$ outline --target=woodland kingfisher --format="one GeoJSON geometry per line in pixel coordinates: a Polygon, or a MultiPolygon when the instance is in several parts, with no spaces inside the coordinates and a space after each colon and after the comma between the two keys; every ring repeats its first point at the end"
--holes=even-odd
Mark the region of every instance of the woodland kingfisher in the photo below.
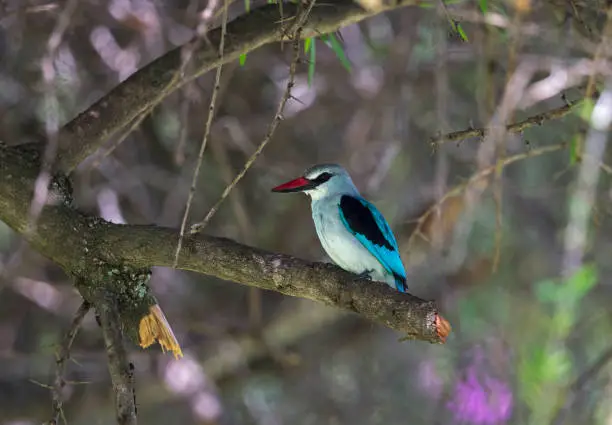
{"type": "Polygon", "coordinates": [[[369,279],[386,283],[401,292],[407,292],[406,273],[399,252],[397,242],[386,220],[376,207],[361,196],[347,171],[338,164],[320,164],[310,168],[300,177],[273,188],[272,192],[303,192],[311,197],[312,216],[318,237],[324,249],[334,263],[348,271],[369,279]]]}

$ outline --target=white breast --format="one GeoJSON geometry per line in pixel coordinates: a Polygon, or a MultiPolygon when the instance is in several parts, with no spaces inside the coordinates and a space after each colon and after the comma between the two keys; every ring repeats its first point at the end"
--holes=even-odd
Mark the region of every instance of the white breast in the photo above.
{"type": "Polygon", "coordinates": [[[340,217],[339,202],[340,196],[312,200],[312,214],[317,234],[324,249],[334,263],[342,268],[355,274],[359,274],[367,270],[372,270],[371,276],[373,280],[386,282],[393,286],[394,281],[377,259],[347,230],[340,217]]]}

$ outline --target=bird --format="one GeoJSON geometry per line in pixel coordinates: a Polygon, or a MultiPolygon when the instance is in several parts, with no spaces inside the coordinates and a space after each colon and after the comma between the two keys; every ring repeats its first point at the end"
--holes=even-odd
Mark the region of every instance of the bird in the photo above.
{"type": "Polygon", "coordinates": [[[325,251],[334,263],[345,270],[367,279],[382,282],[401,292],[407,292],[406,274],[395,237],[387,221],[374,205],[361,196],[349,174],[340,164],[318,164],[307,169],[302,176],[272,188],[272,192],[282,193],[302,192],[311,197],[311,209],[317,235],[325,251]]]}

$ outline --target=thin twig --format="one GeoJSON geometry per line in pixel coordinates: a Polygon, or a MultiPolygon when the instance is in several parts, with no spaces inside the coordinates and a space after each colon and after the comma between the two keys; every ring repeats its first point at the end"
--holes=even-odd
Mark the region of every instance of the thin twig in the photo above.
{"type": "Polygon", "coordinates": [[[604,155],[607,143],[609,125],[612,123],[612,79],[607,82],[606,88],[595,105],[590,121],[591,126],[587,135],[584,150],[584,157],[579,169],[576,184],[570,197],[568,222],[565,232],[565,249],[562,270],[562,275],[569,278],[580,268],[587,244],[591,214],[595,200],[597,187],[601,168],[598,166],[604,155]]]}
{"type": "Polygon", "coordinates": [[[294,85],[295,75],[299,58],[299,43],[304,24],[316,0],[312,0],[304,11],[296,19],[295,31],[293,37],[293,59],[290,65],[287,85],[284,93],[279,103],[274,117],[269,127],[266,135],[256,150],[249,158],[240,172],[225,189],[218,201],[214,204],[201,222],[194,224],[191,228],[190,233],[195,234],[204,229],[221,204],[227,197],[236,184],[241,180],[269,142],[271,141],[275,131],[283,117],[283,113],[286,103],[291,97],[291,90],[294,85]]]}
{"type": "Polygon", "coordinates": [[[503,205],[503,189],[501,177],[502,171],[504,167],[503,165],[503,157],[497,161],[493,193],[495,208],[495,223],[494,242],[493,261],[491,269],[493,273],[497,272],[501,259],[501,248],[503,235],[502,231],[503,223],[503,215],[502,211],[503,205]]]}
{"type": "Polygon", "coordinates": [[[588,35],[592,35],[593,31],[591,29],[580,15],[577,8],[574,0],[567,0],[567,1],[570,6],[572,10],[572,13],[577,22],[585,29],[588,35]]]}
{"type": "MultiPolygon", "coordinates": [[[[249,217],[244,205],[244,200],[240,191],[238,188],[234,188],[233,196],[229,198],[235,221],[238,226],[241,239],[247,244],[251,245],[254,242],[253,237],[253,228],[250,222],[249,217]]],[[[256,330],[260,329],[262,322],[261,289],[257,288],[250,288],[248,296],[248,307],[249,325],[252,330],[256,330]]],[[[231,183],[234,177],[224,143],[214,143],[211,145],[213,157],[219,166],[221,176],[227,186],[231,183]]]]}
{"type": "MultiPolygon", "coordinates": [[[[595,62],[599,62],[602,58],[606,52],[609,44],[609,41],[612,36],[612,5],[608,7],[606,14],[606,22],[603,30],[602,37],[601,41],[597,45],[593,58],[595,62]]],[[[586,90],[586,97],[590,97],[594,94],[595,86],[596,75],[592,73],[589,77],[586,90]]],[[[573,1],[570,0],[574,11],[575,16],[579,16],[573,1]]]]}
{"type": "MultiPolygon", "coordinates": [[[[59,118],[55,104],[58,100],[55,94],[55,82],[56,74],[54,62],[64,34],[70,23],[70,19],[78,4],[77,0],[68,0],[59,15],[56,23],[47,41],[46,52],[40,63],[41,69],[44,97],[46,143],[42,152],[41,162],[32,197],[29,204],[27,228],[26,233],[35,233],[38,219],[49,197],[49,187],[52,177],[52,169],[56,159],[58,146],[59,118]]],[[[25,247],[25,242],[22,242],[14,255],[15,260],[13,264],[18,265],[21,261],[21,256],[25,247]]],[[[0,274],[8,277],[12,272],[6,268],[0,274]]]]}
{"type": "MultiPolygon", "coordinates": [[[[507,125],[505,130],[509,133],[518,133],[523,131],[528,128],[541,125],[547,121],[563,118],[571,112],[583,102],[579,101],[571,104],[566,104],[561,107],[539,114],[535,115],[523,120],[507,125]]],[[[476,137],[483,138],[488,130],[485,128],[471,128],[463,130],[449,133],[439,136],[431,137],[430,144],[435,148],[445,143],[459,141],[469,138],[476,137]]]]}
{"type": "MultiPolygon", "coordinates": [[[[492,168],[496,174],[503,168],[503,162],[499,162],[497,155],[499,151],[499,145],[503,143],[507,134],[506,127],[511,122],[510,118],[537,68],[531,61],[522,61],[506,84],[503,95],[485,127],[483,139],[478,148],[476,156],[477,173],[492,168]]],[[[480,201],[486,188],[488,188],[489,182],[484,180],[477,185],[469,186],[469,190],[465,191],[461,205],[464,218],[455,232],[449,258],[450,263],[455,264],[465,261],[468,251],[468,237],[475,222],[475,207],[480,201]]]]}
{"type": "MultiPolygon", "coordinates": [[[[176,73],[175,78],[182,78],[186,68],[193,56],[193,52],[198,48],[201,42],[206,36],[207,26],[212,16],[212,11],[216,6],[216,2],[209,2],[205,10],[201,12],[201,22],[197,29],[199,35],[193,43],[187,45],[181,65],[176,73]]],[[[112,144],[107,147],[96,157],[91,166],[93,168],[97,168],[102,160],[112,153],[142,122],[153,110],[157,104],[153,104],[134,119],[128,129],[117,138],[112,144]]],[[[217,68],[216,82],[213,94],[211,100],[212,104],[219,86],[218,82],[220,77],[222,65],[217,68]]],[[[180,138],[178,150],[182,151],[185,137],[185,133],[183,128],[180,138]]],[[[227,19],[225,19],[222,28],[221,43],[223,43],[225,36],[227,19]]],[[[227,2],[225,6],[221,11],[227,12],[228,7],[227,2]]],[[[210,132],[209,126],[207,125],[208,132],[203,136],[206,138],[210,132]]],[[[221,54],[220,59],[224,58],[221,54]]],[[[204,141],[203,146],[207,144],[204,141]]]]}
{"type": "MultiPolygon", "coordinates": [[[[436,98],[436,107],[438,128],[442,131],[448,131],[449,127],[448,122],[448,95],[449,91],[448,54],[449,48],[447,27],[439,26],[436,32],[436,69],[435,76],[436,98]]],[[[443,196],[447,189],[449,172],[449,152],[441,151],[436,155],[436,159],[434,183],[434,190],[437,198],[443,196]]],[[[432,238],[434,246],[441,246],[443,235],[442,226],[433,225],[433,229],[432,238]]],[[[452,19],[444,1],[440,0],[437,6],[439,14],[446,14],[450,23],[452,19]]],[[[439,215],[433,219],[437,222],[441,218],[439,215]]],[[[453,29],[457,29],[454,24],[453,29]]]]}
{"type": "Polygon", "coordinates": [[[530,108],[534,105],[556,96],[563,91],[575,87],[581,87],[584,83],[591,75],[595,75],[608,77],[612,75],[612,64],[606,60],[597,61],[589,59],[579,59],[575,61],[569,61],[561,66],[555,64],[551,60],[547,65],[544,60],[540,65],[533,61],[532,64],[537,65],[535,68],[548,72],[548,76],[533,83],[525,93],[517,107],[525,110],[530,108]]]}
{"type": "Polygon", "coordinates": [[[70,18],[76,9],[78,2],[74,0],[69,0],[58,17],[57,22],[47,41],[47,52],[41,62],[41,69],[43,77],[45,112],[45,127],[47,142],[43,152],[41,167],[36,183],[33,198],[30,206],[28,227],[30,232],[35,231],[37,219],[47,201],[51,172],[56,156],[58,144],[59,118],[55,104],[58,100],[55,94],[55,81],[56,75],[54,62],[65,32],[70,22],[70,18]]]}
{"type": "MultiPolygon", "coordinates": [[[[599,97],[590,116],[590,128],[583,146],[579,147],[580,156],[584,154],[577,179],[576,186],[570,198],[570,207],[568,223],[565,234],[565,249],[562,274],[567,277],[575,273],[582,264],[582,260],[586,247],[589,222],[594,203],[601,167],[595,165],[601,163],[606,149],[609,127],[612,122],[612,114],[609,110],[612,106],[612,79],[608,78],[605,91],[599,97]]],[[[612,5],[607,10],[607,19],[602,38],[596,50],[594,62],[599,62],[602,51],[606,52],[612,39],[612,5]]],[[[589,96],[594,93],[595,78],[591,74],[587,86],[586,91],[589,96]]]]}
{"type": "MultiPolygon", "coordinates": [[[[266,44],[278,42],[286,38],[286,31],[295,20],[279,20],[278,4],[267,4],[257,8],[252,13],[240,16],[228,23],[227,30],[232,36],[231,43],[226,42],[225,52],[222,62],[208,46],[195,50],[191,58],[192,69],[184,73],[177,73],[185,48],[178,48],[172,50],[140,69],[61,128],[58,135],[59,153],[55,168],[69,174],[86,158],[127,126],[149,106],[158,104],[176,89],[218,66],[220,62],[227,63],[237,60],[240,55],[248,53],[266,44]]],[[[308,35],[332,32],[346,26],[383,12],[397,9],[414,4],[414,0],[400,0],[385,5],[382,10],[368,12],[352,0],[336,0],[327,7],[314,7],[309,16],[308,35]]],[[[283,5],[283,14],[292,14],[302,6],[298,4],[288,3],[283,5]]],[[[220,37],[221,28],[216,28],[208,32],[207,36],[217,44],[220,37]]],[[[184,47],[192,46],[194,42],[190,41],[184,47]]]]}
{"type": "MultiPolygon", "coordinates": [[[[456,186],[450,190],[437,202],[418,218],[416,227],[408,240],[408,249],[410,250],[415,239],[418,235],[427,241],[428,239],[422,231],[422,227],[430,215],[440,208],[445,201],[452,197],[460,194],[473,184],[485,178],[494,173],[498,164],[493,165],[482,169],[477,173],[473,175],[464,183],[456,186]]],[[[567,147],[567,143],[562,143],[532,150],[511,156],[506,157],[501,161],[501,165],[505,167],[517,161],[542,155],[558,151],[567,147]]]]}
{"type": "Polygon", "coordinates": [[[108,299],[104,299],[96,304],[96,309],[99,316],[102,329],[105,346],[108,358],[108,365],[115,397],[115,405],[116,417],[118,425],[135,425],[137,424],[133,366],[128,360],[127,352],[123,343],[119,314],[116,306],[112,300],[108,299]]]}
{"type": "Polygon", "coordinates": [[[48,424],[55,425],[59,424],[60,417],[64,415],[62,410],[63,402],[62,391],[66,383],[64,375],[66,363],[70,358],[70,351],[75,338],[80,328],[82,321],[90,308],[90,304],[86,301],[83,302],[75,314],[70,327],[56,353],[56,367],[54,384],[51,389],[52,393],[52,418],[48,424]]]}
{"type": "MultiPolygon", "coordinates": [[[[593,58],[594,62],[598,62],[602,60],[602,55],[607,51],[610,39],[612,35],[612,6],[607,8],[606,21],[603,31],[601,40],[597,45],[593,58]]],[[[588,77],[585,93],[585,98],[590,99],[594,96],[596,89],[596,80],[597,74],[593,73],[588,77]]],[[[584,147],[584,135],[580,132],[577,136],[575,151],[576,151],[576,156],[579,161],[582,159],[584,147]]],[[[569,0],[570,3],[573,9],[574,15],[579,18],[578,12],[573,1],[569,0]]]]}
{"type": "MultiPolygon", "coordinates": [[[[191,60],[194,52],[198,49],[202,40],[206,39],[206,33],[208,29],[208,24],[212,17],[212,11],[216,6],[216,1],[211,1],[207,6],[200,14],[201,17],[200,22],[196,30],[197,34],[195,40],[185,46],[181,63],[173,78],[175,80],[181,80],[184,76],[185,71],[191,60]]],[[[128,129],[115,139],[115,141],[107,147],[97,157],[91,165],[92,168],[96,168],[104,158],[111,154],[118,146],[122,144],[125,140],[142,122],[156,107],[157,103],[151,104],[134,119],[128,129]]],[[[226,30],[227,19],[223,22],[222,30],[221,43],[223,43],[226,30]]],[[[220,74],[222,65],[217,68],[217,74],[220,74]]],[[[227,12],[227,5],[223,9],[227,12]]],[[[213,92],[213,97],[216,95],[213,92]]],[[[222,59],[222,55],[219,57],[222,59]]]]}
{"type": "MultiPolygon", "coordinates": [[[[493,195],[495,210],[494,250],[493,255],[492,272],[496,273],[498,269],[501,258],[501,249],[503,234],[502,230],[503,222],[503,186],[502,182],[503,164],[503,159],[506,155],[506,143],[508,131],[502,133],[495,140],[496,167],[493,185],[493,195]]],[[[510,31],[511,41],[508,46],[506,84],[511,84],[517,70],[517,61],[518,53],[522,45],[523,37],[521,32],[510,31]]],[[[513,28],[519,28],[523,22],[524,14],[530,10],[528,4],[521,7],[516,7],[513,19],[513,28]]],[[[515,109],[511,107],[504,122],[514,121],[515,117],[515,109]]]]}
{"type": "Polygon", "coordinates": [[[438,0],[438,10],[441,10],[445,15],[450,26],[453,31],[453,34],[460,38],[462,38],[457,25],[457,22],[453,17],[448,9],[447,4],[446,6],[445,0],[438,0]]]}
{"type": "Polygon", "coordinates": [[[47,42],[47,54],[42,58],[41,65],[45,95],[45,109],[46,113],[45,122],[45,128],[47,139],[44,151],[40,173],[37,179],[35,192],[30,211],[31,231],[34,230],[36,220],[46,202],[48,191],[48,187],[51,177],[50,172],[52,167],[52,163],[55,159],[57,148],[57,134],[59,130],[59,118],[53,103],[57,101],[54,92],[54,84],[56,75],[54,62],[64,34],[70,22],[70,18],[74,12],[78,3],[76,0],[70,0],[66,4],[58,18],[57,22],[47,42]]]}
{"type": "MultiPolygon", "coordinates": [[[[59,15],[56,23],[47,41],[47,51],[41,62],[41,73],[43,77],[42,83],[44,94],[46,143],[42,152],[42,158],[32,197],[29,204],[27,228],[26,233],[34,233],[38,219],[47,201],[49,194],[49,186],[52,178],[51,171],[57,155],[59,124],[59,119],[55,103],[58,99],[55,95],[55,66],[54,62],[65,32],[70,22],[70,18],[76,9],[78,2],[74,0],[69,0],[59,15]]],[[[25,247],[25,242],[22,242],[14,255],[14,262],[15,266],[21,263],[21,256],[25,247]]],[[[5,267],[0,276],[9,276],[12,272],[5,267]]]]}
{"type": "MultiPolygon", "coordinates": [[[[204,133],[197,160],[196,166],[193,175],[190,189],[184,214],[182,219],[180,231],[176,249],[173,267],[176,268],[180,254],[186,229],[187,221],[197,185],[197,181],[203,160],[205,150],[212,125],[214,114],[216,101],[220,87],[220,82],[223,65],[220,64],[216,71],[214,85],[209,106],[208,114],[204,133]]],[[[222,59],[224,52],[224,45],[227,25],[228,9],[227,0],[225,0],[221,34],[218,57],[222,59]]]]}

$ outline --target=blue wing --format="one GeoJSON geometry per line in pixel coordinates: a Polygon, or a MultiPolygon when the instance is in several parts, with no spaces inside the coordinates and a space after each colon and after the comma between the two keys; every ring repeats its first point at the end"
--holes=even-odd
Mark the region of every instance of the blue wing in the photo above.
{"type": "Polygon", "coordinates": [[[373,204],[362,198],[358,198],[348,195],[343,195],[340,200],[339,207],[340,216],[343,223],[362,245],[368,249],[390,274],[394,276],[396,283],[396,288],[401,292],[407,292],[406,275],[396,240],[386,220],[373,204]]]}

